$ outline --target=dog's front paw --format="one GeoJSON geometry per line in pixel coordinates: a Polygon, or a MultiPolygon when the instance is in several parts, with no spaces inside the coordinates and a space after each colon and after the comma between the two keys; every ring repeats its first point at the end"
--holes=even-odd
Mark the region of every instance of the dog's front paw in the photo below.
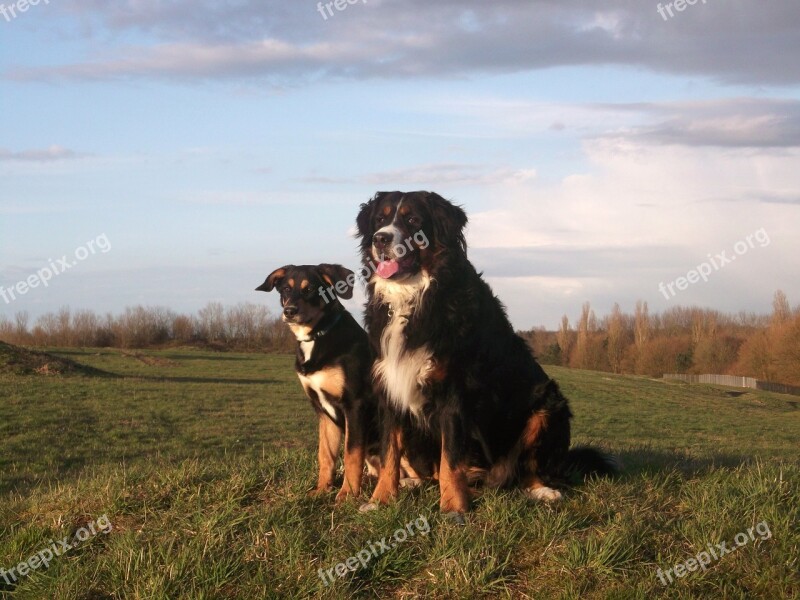
{"type": "Polygon", "coordinates": [[[409,478],[404,478],[400,480],[399,484],[400,488],[408,489],[412,489],[421,486],[423,482],[421,478],[417,478],[407,477],[409,478]]]}
{"type": "Polygon", "coordinates": [[[336,494],[335,504],[338,505],[344,502],[349,498],[354,498],[358,495],[351,492],[347,489],[342,489],[336,494]]]}
{"type": "Polygon", "coordinates": [[[550,503],[561,501],[563,497],[560,491],[544,486],[533,489],[526,489],[525,492],[528,497],[537,501],[542,501],[550,503]]]}
{"type": "Polygon", "coordinates": [[[313,498],[329,494],[333,491],[333,486],[319,486],[307,492],[307,496],[313,498]]]}
{"type": "Polygon", "coordinates": [[[377,503],[373,502],[369,502],[362,504],[359,508],[359,512],[367,512],[376,510],[380,507],[377,503]]]}

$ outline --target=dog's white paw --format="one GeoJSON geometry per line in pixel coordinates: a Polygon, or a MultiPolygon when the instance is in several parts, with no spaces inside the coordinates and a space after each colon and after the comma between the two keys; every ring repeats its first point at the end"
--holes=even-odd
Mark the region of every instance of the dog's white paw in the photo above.
{"type": "Polygon", "coordinates": [[[368,502],[363,504],[359,507],[359,512],[367,512],[375,510],[377,510],[379,506],[377,503],[372,502],[368,502]]]}
{"type": "Polygon", "coordinates": [[[560,491],[545,486],[537,488],[525,490],[526,495],[530,498],[537,501],[552,502],[560,501],[563,497],[560,491]]]}
{"type": "Polygon", "coordinates": [[[410,489],[418,487],[422,484],[422,479],[416,478],[404,478],[399,481],[399,487],[404,488],[410,489]]]}

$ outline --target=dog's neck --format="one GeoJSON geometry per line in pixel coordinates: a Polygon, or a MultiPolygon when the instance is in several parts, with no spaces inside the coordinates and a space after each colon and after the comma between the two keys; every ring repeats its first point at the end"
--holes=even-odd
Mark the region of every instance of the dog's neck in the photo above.
{"type": "Polygon", "coordinates": [[[297,340],[299,349],[303,356],[303,363],[307,363],[311,358],[315,344],[321,338],[328,334],[341,320],[343,316],[343,311],[336,311],[335,313],[323,316],[314,326],[289,324],[290,328],[295,335],[297,340]]]}
{"type": "Polygon", "coordinates": [[[433,278],[426,272],[422,271],[400,282],[379,278],[374,278],[374,294],[376,299],[382,303],[388,305],[392,318],[396,316],[401,317],[408,317],[420,303],[425,293],[429,288],[433,278]]]}

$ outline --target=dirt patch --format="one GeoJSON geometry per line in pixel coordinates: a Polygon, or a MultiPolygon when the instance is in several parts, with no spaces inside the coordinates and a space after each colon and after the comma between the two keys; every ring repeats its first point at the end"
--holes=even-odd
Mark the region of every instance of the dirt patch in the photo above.
{"type": "Polygon", "coordinates": [[[72,375],[102,377],[114,377],[113,374],[81,364],[72,360],[55,356],[45,352],[36,351],[0,342],[0,374],[55,376],[67,376],[72,375]]]}

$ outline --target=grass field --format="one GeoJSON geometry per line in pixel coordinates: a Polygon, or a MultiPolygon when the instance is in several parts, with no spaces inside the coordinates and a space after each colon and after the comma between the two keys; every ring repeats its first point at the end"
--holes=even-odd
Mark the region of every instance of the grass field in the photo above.
{"type": "Polygon", "coordinates": [[[407,598],[791,598],[800,596],[800,399],[781,395],[674,383],[549,367],[572,402],[574,441],[599,445],[622,458],[626,469],[618,481],[592,480],[555,506],[533,504],[514,491],[487,491],[478,498],[464,528],[440,518],[436,487],[401,492],[399,501],[382,510],[360,514],[354,502],[334,509],[332,496],[312,499],[305,494],[315,483],[316,422],[292,370],[292,357],[179,350],[138,353],[91,349],[51,351],[95,369],[59,376],[0,371],[0,568],[10,569],[104,515],[113,526],[9,585],[0,576],[0,596],[17,599],[241,599],[322,597],[407,598]],[[374,557],[326,586],[318,575],[402,529],[415,533],[374,557]],[[746,537],[744,544],[700,569],[662,583],[664,572],[725,541],[729,550],[746,537]]]}

